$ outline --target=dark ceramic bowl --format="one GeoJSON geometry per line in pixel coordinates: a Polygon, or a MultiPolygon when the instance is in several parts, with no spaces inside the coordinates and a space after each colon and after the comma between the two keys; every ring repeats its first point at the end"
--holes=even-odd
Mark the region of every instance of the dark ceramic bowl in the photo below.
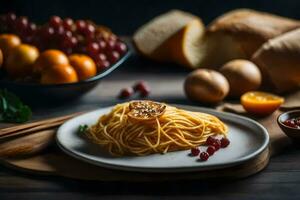
{"type": "Polygon", "coordinates": [[[43,101],[51,101],[55,100],[56,102],[60,100],[73,100],[83,95],[95,87],[102,79],[108,75],[117,68],[123,63],[127,60],[131,53],[129,49],[128,49],[127,53],[120,58],[117,62],[105,70],[93,77],[79,82],[73,83],[62,84],[44,85],[36,83],[31,83],[17,82],[9,80],[0,79],[0,88],[2,89],[6,88],[7,90],[12,92],[24,99],[30,102],[43,101]]]}
{"type": "Polygon", "coordinates": [[[291,111],[285,112],[279,115],[277,119],[277,122],[283,132],[289,137],[295,140],[300,140],[300,129],[294,128],[287,126],[283,123],[285,120],[293,118],[300,117],[300,110],[295,110],[291,111]]]}

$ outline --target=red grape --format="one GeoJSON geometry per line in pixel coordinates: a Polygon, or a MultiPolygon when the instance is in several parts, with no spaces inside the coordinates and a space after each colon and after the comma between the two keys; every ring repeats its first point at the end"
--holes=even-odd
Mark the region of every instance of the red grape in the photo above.
{"type": "Polygon", "coordinates": [[[99,42],[98,40],[99,47],[102,52],[106,47],[107,44],[106,43],[104,40],[100,40],[99,42]]]}
{"type": "Polygon", "coordinates": [[[23,32],[27,29],[28,25],[28,21],[27,17],[23,16],[19,17],[16,21],[16,27],[18,31],[23,32]]]}
{"type": "Polygon", "coordinates": [[[109,61],[105,60],[104,61],[100,61],[96,63],[98,71],[101,71],[109,67],[110,65],[109,61]]]}
{"type": "Polygon", "coordinates": [[[94,60],[95,58],[96,64],[98,62],[102,62],[107,60],[107,58],[105,54],[101,53],[98,54],[93,56],[94,60]]]}
{"type": "Polygon", "coordinates": [[[76,37],[72,37],[71,39],[71,43],[72,47],[75,47],[78,43],[78,41],[76,37]]]}
{"type": "Polygon", "coordinates": [[[115,50],[121,54],[121,55],[125,53],[127,50],[127,46],[122,42],[117,42],[115,45],[115,50]]]}
{"type": "Polygon", "coordinates": [[[46,27],[43,27],[41,31],[42,35],[42,37],[46,39],[54,35],[55,32],[53,28],[48,26],[44,26],[46,27]]]}
{"type": "Polygon", "coordinates": [[[120,54],[118,52],[114,51],[110,52],[107,53],[108,59],[111,63],[114,63],[118,61],[120,57],[120,54]]]}
{"type": "Polygon", "coordinates": [[[115,35],[110,35],[108,39],[109,41],[113,41],[116,42],[117,38],[115,35]]]}
{"type": "Polygon", "coordinates": [[[111,51],[114,50],[116,42],[113,40],[109,40],[107,43],[106,47],[107,51],[111,51]]]}
{"type": "Polygon", "coordinates": [[[90,24],[86,25],[86,26],[83,30],[84,33],[86,37],[91,38],[93,37],[95,30],[95,29],[94,25],[90,24]]]}
{"type": "Polygon", "coordinates": [[[70,18],[65,18],[63,21],[63,25],[65,29],[70,30],[72,29],[72,25],[74,24],[73,20],[70,18]]]}
{"type": "Polygon", "coordinates": [[[60,38],[64,38],[63,37],[65,33],[65,30],[63,26],[59,26],[59,28],[58,26],[56,30],[55,28],[55,35],[60,38]]]}
{"type": "Polygon", "coordinates": [[[77,37],[74,37],[70,36],[72,37],[67,37],[63,40],[61,45],[62,45],[63,48],[71,48],[76,46],[78,42],[76,38],[77,37]]]}
{"type": "Polygon", "coordinates": [[[82,32],[86,27],[86,22],[83,20],[77,20],[76,23],[76,27],[79,32],[82,32]]]}
{"type": "Polygon", "coordinates": [[[49,21],[49,23],[52,27],[56,28],[60,27],[61,23],[62,23],[62,19],[58,16],[52,16],[49,21]]]}
{"type": "Polygon", "coordinates": [[[6,16],[6,22],[10,25],[11,25],[15,22],[17,18],[15,14],[16,13],[8,13],[6,16]]]}
{"type": "Polygon", "coordinates": [[[89,43],[87,47],[87,49],[90,55],[94,55],[93,56],[98,54],[99,52],[99,47],[98,43],[94,42],[90,43],[89,43]]]}
{"type": "Polygon", "coordinates": [[[64,41],[66,39],[70,39],[72,36],[72,32],[67,30],[67,31],[64,32],[63,37],[64,41]]]}
{"type": "Polygon", "coordinates": [[[37,29],[37,27],[35,23],[29,23],[27,31],[29,35],[31,35],[35,33],[37,29]]]}

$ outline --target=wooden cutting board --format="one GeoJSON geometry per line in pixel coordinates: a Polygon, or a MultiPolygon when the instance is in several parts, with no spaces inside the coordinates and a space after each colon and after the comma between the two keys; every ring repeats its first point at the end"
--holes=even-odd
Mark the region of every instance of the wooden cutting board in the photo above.
{"type": "MultiPolygon", "coordinates": [[[[31,156],[16,158],[2,159],[2,164],[10,168],[34,174],[52,175],[84,180],[116,181],[160,181],[169,180],[192,179],[204,179],[225,178],[234,179],[249,176],[262,170],[267,166],[270,157],[280,152],[280,151],[291,143],[289,139],[279,128],[276,123],[276,119],[280,112],[279,110],[267,118],[255,119],[266,127],[270,135],[270,143],[269,148],[253,159],[240,165],[223,169],[192,173],[176,173],[176,177],[174,174],[161,173],[157,174],[151,173],[145,173],[127,172],[103,168],[79,161],[65,154],[54,145],[50,148],[39,153],[31,156]]],[[[240,114],[244,114],[240,105],[225,104],[217,109],[223,110],[229,110],[240,114]]]]}

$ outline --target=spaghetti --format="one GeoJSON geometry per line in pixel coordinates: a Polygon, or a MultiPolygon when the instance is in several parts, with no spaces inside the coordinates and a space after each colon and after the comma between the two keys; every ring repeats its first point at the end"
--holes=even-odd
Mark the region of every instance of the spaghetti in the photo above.
{"type": "Polygon", "coordinates": [[[227,132],[227,126],[215,116],[205,113],[188,111],[164,104],[151,101],[135,101],[116,105],[109,114],[101,116],[97,123],[89,128],[86,135],[95,143],[100,145],[107,149],[110,154],[118,156],[127,155],[146,155],[156,153],[164,153],[192,148],[203,144],[209,136],[214,136],[220,134],[226,136],[227,132]]]}

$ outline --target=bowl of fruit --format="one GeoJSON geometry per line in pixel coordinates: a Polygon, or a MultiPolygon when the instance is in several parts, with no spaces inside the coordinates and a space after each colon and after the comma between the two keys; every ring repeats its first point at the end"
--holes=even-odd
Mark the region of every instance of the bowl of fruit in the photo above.
{"type": "Polygon", "coordinates": [[[96,86],[100,80],[109,74],[124,62],[129,57],[130,52],[126,43],[118,37],[108,28],[104,26],[98,25],[91,21],[87,20],[74,20],[70,18],[63,19],[57,16],[52,16],[46,24],[38,25],[29,21],[27,17],[22,16],[18,17],[13,12],[0,16],[0,84],[1,88],[5,88],[27,99],[45,98],[46,99],[75,99],[84,94],[96,86]]]}

